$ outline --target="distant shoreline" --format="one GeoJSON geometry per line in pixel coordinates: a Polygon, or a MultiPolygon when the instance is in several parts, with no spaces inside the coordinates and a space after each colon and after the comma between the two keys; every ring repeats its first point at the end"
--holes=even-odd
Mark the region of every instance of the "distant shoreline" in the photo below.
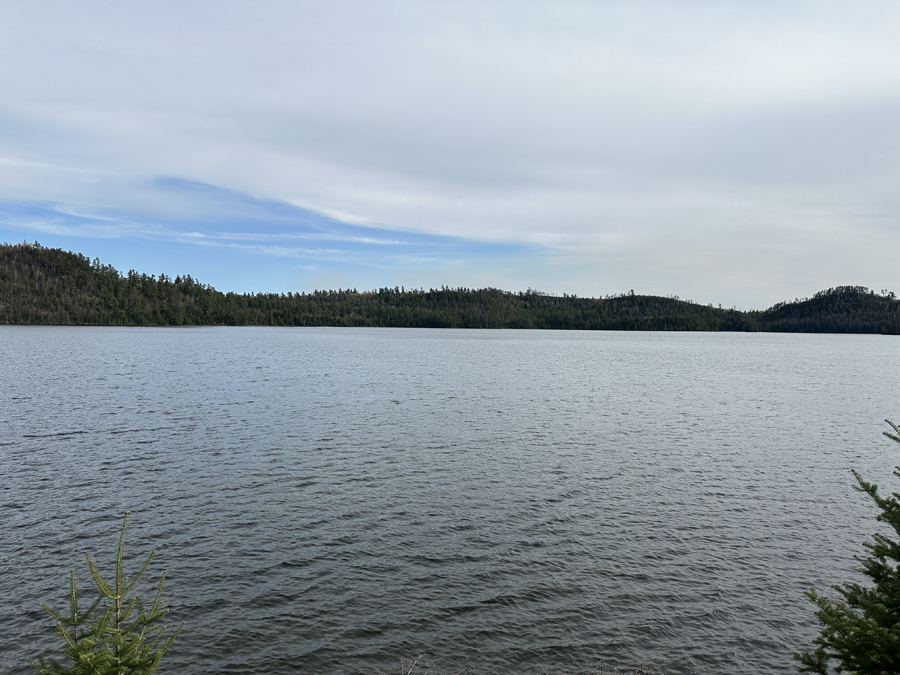
{"type": "Polygon", "coordinates": [[[168,326],[226,326],[460,328],[498,329],[825,333],[900,334],[900,302],[892,292],[879,294],[861,286],[842,286],[817,292],[812,298],[780,303],[766,310],[743,311],[697,304],[674,297],[637,295],[632,292],[601,298],[549,295],[532,290],[515,293],[492,288],[476,289],[452,288],[407,290],[397,287],[360,292],[350,289],[280,294],[225,294],[188,276],[144,275],[131,270],[126,275],[85,255],[27,244],[0,245],[0,325],[168,326]]]}

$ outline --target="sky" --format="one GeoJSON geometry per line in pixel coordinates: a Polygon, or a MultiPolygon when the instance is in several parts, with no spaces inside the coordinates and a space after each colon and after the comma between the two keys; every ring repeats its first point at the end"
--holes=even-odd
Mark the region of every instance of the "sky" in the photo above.
{"type": "Polygon", "coordinates": [[[595,297],[631,291],[756,310],[842,284],[900,291],[900,2],[784,2],[515,1],[475,2],[157,0],[143,3],[6,0],[0,11],[0,243],[34,242],[79,252],[125,271],[190,275],[223,291],[278,292],[344,288],[490,287],[595,297]]]}

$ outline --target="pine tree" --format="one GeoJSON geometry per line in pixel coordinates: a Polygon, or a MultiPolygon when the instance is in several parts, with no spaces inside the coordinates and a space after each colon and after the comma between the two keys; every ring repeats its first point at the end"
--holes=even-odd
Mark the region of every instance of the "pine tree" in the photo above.
{"type": "MultiPolygon", "coordinates": [[[[864,543],[868,555],[860,559],[863,574],[872,582],[874,586],[863,586],[857,583],[841,584],[833,587],[841,599],[831,600],[810,591],[805,595],[818,606],[816,616],[821,624],[820,635],[814,640],[815,650],[793,655],[801,664],[800,671],[826,675],[834,662],[835,671],[866,675],[881,675],[900,673],[900,544],[896,539],[876,533],[871,541],[864,543]]],[[[857,471],[852,471],[857,481],[856,489],[868,495],[882,511],[876,519],[888,524],[900,538],[900,493],[885,497],[878,493],[878,485],[864,481],[857,471]]],[[[894,432],[884,432],[885,436],[900,444],[900,427],[886,419],[894,432]]],[[[900,467],[895,467],[894,475],[900,477],[900,467]]]]}
{"type": "Polygon", "coordinates": [[[152,550],[134,578],[124,576],[124,542],[128,511],[123,518],[117,553],[114,581],[107,583],[89,554],[85,552],[92,578],[99,592],[97,599],[84,611],[80,611],[74,570],[70,576],[69,609],[67,615],[57,611],[42,603],[41,607],[58,622],[54,633],[64,639],[63,655],[72,663],[66,667],[54,659],[47,661],[42,655],[37,662],[30,661],[40,675],[150,675],[155,672],[160,660],[182,629],[183,623],[169,636],[163,639],[166,627],[158,624],[169,610],[162,607],[161,595],[165,577],[163,572],[153,603],[147,609],[137,595],[128,596],[147,570],[156,550],[152,550]]]}

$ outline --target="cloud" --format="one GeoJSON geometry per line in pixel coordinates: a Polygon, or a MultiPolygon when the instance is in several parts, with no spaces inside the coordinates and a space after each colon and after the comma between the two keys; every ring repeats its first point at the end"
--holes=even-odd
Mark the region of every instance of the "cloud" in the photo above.
{"type": "Polygon", "coordinates": [[[131,186],[131,194],[143,194],[143,199],[128,199],[129,206],[96,206],[59,203],[0,203],[0,233],[4,229],[37,235],[56,235],[69,238],[121,240],[134,246],[141,241],[165,242],[193,247],[214,248],[272,258],[301,260],[318,264],[331,263],[387,270],[393,273],[455,263],[461,258],[473,261],[499,256],[517,256],[530,248],[515,244],[485,244],[452,237],[410,232],[401,233],[347,223],[279,201],[261,199],[234,191],[192,181],[165,178],[131,186]],[[322,244],[313,247],[305,242],[322,244]]]}
{"type": "MultiPolygon", "coordinates": [[[[868,248],[900,245],[896,185],[900,176],[900,69],[900,7],[890,2],[711,3],[603,2],[408,3],[404,2],[246,3],[205,1],[137,6],[10,3],[0,30],[0,198],[8,204],[57,204],[81,213],[104,214],[140,222],[203,222],[206,241],[237,244],[241,235],[262,236],[238,227],[261,201],[274,228],[295,228],[300,208],[311,226],[296,237],[325,242],[319,217],[358,227],[342,243],[404,242],[412,235],[547,249],[528,285],[584,294],[641,286],[698,298],[711,286],[732,297],[704,297],[729,304],[736,294],[759,306],[817,290],[814,284],[862,283],[880,288],[898,284],[894,268],[868,248]],[[814,264],[796,242],[803,241],[827,263],[814,264]],[[221,201],[220,188],[248,198],[221,201]],[[834,268],[857,279],[832,279],[834,268]],[[554,260],[566,260],[567,279],[554,260]]],[[[115,233],[97,220],[94,232],[115,233]]]]}

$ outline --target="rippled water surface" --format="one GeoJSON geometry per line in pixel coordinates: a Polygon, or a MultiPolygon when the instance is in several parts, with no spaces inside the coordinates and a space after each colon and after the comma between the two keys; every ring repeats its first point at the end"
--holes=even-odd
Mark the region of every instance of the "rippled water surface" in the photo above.
{"type": "Polygon", "coordinates": [[[128,547],[134,561],[154,545],[160,548],[150,576],[169,570],[165,595],[174,620],[188,623],[164,663],[167,673],[397,672],[400,661],[424,653],[437,672],[536,673],[649,663],[677,672],[754,674],[794,672],[791,652],[808,645],[817,627],[803,592],[852,578],[863,539],[876,529],[872,508],[851,487],[851,466],[886,487],[900,452],[880,435],[884,417],[900,418],[898,338],[877,336],[349,329],[0,327],[0,671],[29,673],[26,658],[57,645],[39,601],[64,606],[68,570],[75,568],[88,588],[82,551],[88,549],[109,569],[122,510],[132,511],[128,547]]]}

